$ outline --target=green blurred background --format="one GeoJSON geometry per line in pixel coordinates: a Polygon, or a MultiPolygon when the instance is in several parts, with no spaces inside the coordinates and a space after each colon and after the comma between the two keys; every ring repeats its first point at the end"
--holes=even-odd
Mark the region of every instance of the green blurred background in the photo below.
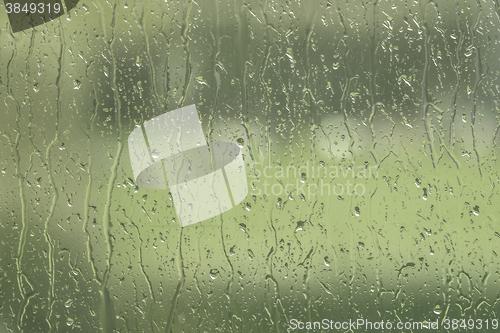
{"type": "Polygon", "coordinates": [[[46,24],[14,34],[0,4],[0,129],[0,332],[287,332],[291,318],[306,321],[364,319],[372,321],[414,321],[453,319],[499,319],[500,169],[497,159],[500,140],[499,7],[496,1],[372,1],[366,2],[318,1],[131,1],[82,1],[68,14],[46,24]],[[243,148],[250,188],[247,198],[229,212],[181,229],[168,190],[144,190],[134,185],[126,138],[135,127],[158,115],[191,104],[197,106],[208,141],[238,142],[243,148]],[[348,182],[363,185],[364,193],[314,193],[315,186],[348,182]],[[359,170],[365,167],[377,172],[356,176],[341,173],[333,178],[316,170],[359,170]],[[268,169],[301,169],[300,174],[264,176],[268,169]],[[275,186],[275,192],[264,190],[263,181],[275,186]]]}

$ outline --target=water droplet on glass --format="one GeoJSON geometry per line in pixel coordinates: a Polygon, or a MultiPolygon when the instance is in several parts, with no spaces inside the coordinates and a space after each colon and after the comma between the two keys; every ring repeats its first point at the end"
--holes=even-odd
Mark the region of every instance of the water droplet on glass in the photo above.
{"type": "Polygon", "coordinates": [[[283,207],[283,202],[281,198],[278,198],[277,203],[277,207],[278,209],[282,209],[283,207]]]}
{"type": "Polygon", "coordinates": [[[304,183],[307,178],[307,177],[306,173],[301,173],[301,182],[304,183]]]}
{"type": "Polygon", "coordinates": [[[211,269],[210,272],[210,277],[213,279],[218,278],[216,277],[220,274],[219,273],[218,269],[211,269]]]}
{"type": "Polygon", "coordinates": [[[295,231],[297,231],[302,230],[303,232],[304,223],[306,222],[302,221],[298,221],[296,227],[295,231]]]}

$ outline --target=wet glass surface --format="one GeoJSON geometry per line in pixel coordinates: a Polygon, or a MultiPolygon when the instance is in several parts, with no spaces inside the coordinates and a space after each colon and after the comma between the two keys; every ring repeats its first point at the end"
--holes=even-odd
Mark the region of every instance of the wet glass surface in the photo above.
{"type": "Polygon", "coordinates": [[[200,0],[196,1],[86,1],[62,3],[66,14],[38,26],[15,32],[4,5],[0,5],[0,217],[0,332],[287,332],[293,319],[304,322],[364,320],[389,322],[499,319],[500,171],[498,161],[500,137],[499,70],[500,10],[496,1],[316,2],[200,0]],[[196,105],[206,142],[230,142],[241,147],[249,194],[233,208],[207,220],[181,228],[171,189],[146,189],[136,185],[127,140],[132,131],[157,116],[192,104],[196,105]]]}

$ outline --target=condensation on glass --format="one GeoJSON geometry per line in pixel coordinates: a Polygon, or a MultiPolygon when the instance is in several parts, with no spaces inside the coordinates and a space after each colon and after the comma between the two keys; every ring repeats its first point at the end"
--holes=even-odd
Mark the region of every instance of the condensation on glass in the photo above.
{"type": "Polygon", "coordinates": [[[14,33],[3,3],[0,7],[0,172],[0,332],[286,332],[294,323],[327,320],[338,322],[361,319],[373,322],[440,321],[447,319],[498,319],[500,223],[499,202],[500,87],[499,72],[500,11],[495,1],[371,1],[367,2],[315,1],[81,1],[55,20],[14,33]],[[134,181],[127,139],[133,130],[163,113],[193,104],[197,107],[206,142],[231,142],[242,149],[249,195],[232,209],[210,219],[181,228],[170,190],[139,188],[134,181]]]}

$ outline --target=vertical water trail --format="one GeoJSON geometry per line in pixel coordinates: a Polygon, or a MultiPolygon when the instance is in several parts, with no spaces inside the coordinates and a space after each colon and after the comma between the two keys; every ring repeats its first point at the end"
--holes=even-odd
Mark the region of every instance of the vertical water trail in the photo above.
{"type": "Polygon", "coordinates": [[[373,5],[373,13],[372,11],[373,19],[373,34],[370,39],[370,70],[369,87],[370,95],[371,113],[368,122],[372,137],[372,146],[370,150],[371,155],[374,159],[375,163],[379,163],[376,161],[378,160],[374,150],[377,142],[376,140],[374,126],[373,121],[376,111],[378,105],[383,106],[382,104],[377,102],[375,97],[377,92],[375,81],[376,71],[376,53],[378,48],[377,31],[377,7],[378,0],[376,0],[373,5]]]}
{"type": "Polygon", "coordinates": [[[422,5],[422,0],[419,0],[420,15],[421,21],[421,26],[423,31],[424,41],[424,54],[425,60],[421,85],[422,93],[421,97],[422,115],[422,121],[423,121],[429,148],[430,150],[430,156],[432,163],[434,169],[435,167],[433,147],[433,136],[431,132],[432,128],[430,124],[430,121],[427,115],[427,110],[429,106],[427,96],[428,93],[427,88],[427,79],[429,63],[429,32],[425,20],[425,15],[424,13],[425,9],[422,5]]]}
{"type": "MultiPolygon", "coordinates": [[[[256,152],[258,159],[258,163],[263,163],[263,157],[267,154],[269,158],[269,165],[270,165],[272,141],[271,143],[271,136],[272,118],[270,113],[271,111],[271,104],[269,93],[270,89],[269,85],[265,81],[264,76],[268,67],[271,50],[272,45],[269,33],[270,28],[266,11],[268,4],[268,0],[264,0],[261,11],[264,18],[265,26],[265,52],[259,77],[260,82],[264,90],[265,102],[266,100],[265,117],[267,126],[264,130],[266,131],[267,148],[267,152],[263,152],[259,149],[260,150],[253,150],[256,152]]],[[[288,106],[289,100],[287,96],[286,109],[289,110],[288,106]]],[[[254,144],[253,140],[248,144],[254,144]]]]}
{"type": "MultiPolygon", "coordinates": [[[[148,32],[144,27],[144,11],[147,9],[144,6],[141,11],[141,15],[138,20],[138,25],[144,37],[145,43],[145,48],[149,63],[150,79],[152,82],[154,94],[157,103],[161,110],[164,110],[165,106],[165,99],[163,98],[161,99],[159,95],[158,90],[156,79],[156,73],[153,59],[151,55],[149,36],[148,32]]],[[[142,5],[144,3],[138,2],[142,5]]],[[[135,16],[135,11],[133,11],[133,12],[135,16]]]]}
{"type": "Polygon", "coordinates": [[[220,90],[220,75],[218,71],[219,66],[218,62],[218,58],[220,53],[220,28],[219,5],[219,0],[214,0],[214,7],[215,23],[213,28],[211,31],[211,35],[213,39],[214,44],[212,61],[213,83],[215,91],[214,96],[214,105],[211,113],[209,117],[208,128],[207,132],[208,134],[208,138],[207,142],[212,142],[213,128],[213,123],[215,119],[218,106],[220,90]]]}
{"type": "Polygon", "coordinates": [[[274,245],[269,252],[267,256],[266,275],[266,291],[267,305],[268,313],[271,314],[271,320],[274,324],[275,332],[280,333],[280,327],[279,325],[280,321],[280,315],[278,306],[280,307],[286,322],[288,322],[287,314],[283,307],[280,290],[279,284],[275,277],[274,278],[273,267],[274,265],[273,260],[275,257],[278,250],[277,230],[274,225],[273,217],[273,213],[275,206],[273,205],[269,214],[269,225],[273,235],[274,241],[274,245]],[[272,305],[272,299],[270,291],[271,287],[269,281],[273,283],[276,289],[276,301],[272,305]]]}
{"type": "MultiPolygon", "coordinates": [[[[370,151],[376,165],[378,161],[375,151],[376,141],[373,119],[378,106],[383,107],[383,104],[378,102],[376,98],[377,91],[376,87],[375,78],[377,73],[376,69],[377,59],[376,55],[378,47],[377,30],[377,6],[378,0],[376,0],[373,5],[373,9],[372,13],[373,19],[373,34],[370,39],[370,88],[369,86],[370,92],[371,114],[368,121],[372,137],[372,145],[370,151]]],[[[368,227],[372,234],[375,245],[376,251],[375,255],[377,259],[375,266],[376,291],[377,295],[375,302],[378,311],[380,311],[382,287],[383,289],[381,282],[381,265],[382,255],[377,233],[375,229],[368,227]]],[[[376,189],[369,201],[368,218],[370,218],[371,206],[373,196],[376,191],[376,189]]]]}
{"type": "Polygon", "coordinates": [[[183,288],[185,281],[185,274],[183,262],[182,249],[182,244],[183,234],[184,228],[181,227],[179,231],[178,244],[179,244],[177,253],[175,261],[177,265],[178,276],[179,280],[173,297],[170,305],[170,309],[167,324],[165,329],[165,333],[172,333],[172,326],[179,298],[183,288]]]}
{"type": "Polygon", "coordinates": [[[186,14],[184,18],[184,21],[182,25],[182,31],[181,35],[184,43],[184,47],[186,54],[186,70],[185,81],[182,93],[181,99],[178,104],[180,106],[184,106],[184,103],[187,97],[187,94],[191,80],[192,73],[191,58],[191,54],[189,48],[189,43],[190,39],[188,35],[190,20],[190,14],[192,7],[192,0],[186,0],[186,14]]]}
{"type": "Polygon", "coordinates": [[[234,268],[232,263],[227,252],[226,245],[224,239],[224,219],[221,214],[220,221],[221,219],[220,229],[220,233],[222,248],[225,258],[230,268],[230,275],[228,284],[226,289],[226,293],[228,298],[229,303],[228,310],[228,314],[231,330],[233,332],[238,332],[236,321],[240,322],[240,332],[242,332],[241,318],[238,317],[234,312],[236,308],[235,300],[232,292],[234,281],[234,268]]]}
{"type": "MultiPolygon", "coordinates": [[[[14,92],[10,86],[10,79],[7,84],[7,88],[16,105],[16,124],[17,134],[12,148],[13,158],[15,162],[15,168],[19,186],[21,205],[21,223],[22,225],[20,234],[16,260],[17,276],[18,287],[22,298],[17,318],[17,326],[20,331],[23,331],[23,318],[30,300],[30,298],[34,296],[34,289],[28,278],[23,271],[22,264],[27,238],[28,226],[26,197],[25,190],[26,172],[23,176],[21,169],[21,157],[19,151],[19,146],[22,135],[21,122],[21,106],[14,96],[14,92]],[[29,285],[31,291],[27,293],[24,281],[29,285]]],[[[27,60],[31,54],[33,44],[34,30],[32,32],[30,45],[26,59],[27,60]]],[[[9,77],[12,75],[10,64],[15,58],[14,54],[9,63],[8,69],[10,70],[9,77]]]]}
{"type": "Polygon", "coordinates": [[[310,52],[312,35],[314,31],[315,25],[315,20],[318,12],[316,6],[311,4],[316,2],[310,3],[306,3],[306,20],[307,24],[306,31],[306,35],[303,46],[305,69],[306,75],[305,79],[304,94],[308,97],[304,96],[304,100],[306,100],[309,107],[309,111],[311,119],[310,124],[312,126],[317,125],[318,122],[315,105],[316,103],[315,98],[313,94],[310,81],[311,79],[311,75],[310,52]],[[314,11],[311,14],[310,10],[314,11]]]}
{"type": "Polygon", "coordinates": [[[453,65],[453,61],[450,52],[450,60],[456,76],[457,83],[454,90],[450,103],[451,113],[452,111],[450,122],[449,135],[449,139],[450,151],[453,152],[454,148],[455,140],[454,136],[455,128],[454,123],[456,116],[456,106],[457,98],[460,87],[460,73],[459,68],[461,64],[460,50],[463,42],[463,35],[459,20],[458,0],[455,0],[455,14],[457,27],[459,31],[459,39],[455,55],[456,55],[456,63],[457,64],[453,65]]]}
{"type": "MultiPolygon", "coordinates": [[[[185,230],[181,227],[179,232],[178,243],[178,249],[175,261],[177,265],[178,278],[179,280],[172,301],[171,301],[169,314],[165,331],[167,333],[171,333],[172,326],[179,298],[185,282],[185,273],[184,269],[182,252],[183,230],[185,230]]],[[[186,13],[182,27],[182,38],[185,44],[186,60],[186,69],[185,82],[181,99],[178,105],[183,106],[187,97],[187,93],[191,79],[192,74],[191,63],[191,57],[189,47],[189,39],[187,35],[189,28],[190,14],[192,7],[192,0],[186,0],[186,13]]]]}
{"type": "MultiPolygon", "coordinates": [[[[158,30],[159,34],[163,35],[166,41],[167,46],[167,50],[166,54],[165,63],[163,70],[163,85],[164,97],[165,95],[164,102],[166,106],[167,104],[169,99],[170,83],[169,66],[170,52],[168,51],[170,44],[170,39],[164,31],[164,22],[162,17],[166,15],[162,10],[162,15],[160,19],[161,21],[161,26],[158,30]]],[[[161,5],[158,5],[159,9],[161,9],[161,5]]],[[[163,1],[159,0],[158,2],[162,2],[163,1]]]]}
{"type": "MultiPolygon", "coordinates": [[[[450,122],[448,131],[448,136],[447,140],[444,133],[441,134],[443,138],[441,145],[441,148],[445,150],[449,156],[453,161],[458,169],[460,168],[459,163],[457,160],[453,151],[454,139],[453,140],[454,134],[453,132],[454,130],[453,122],[455,117],[456,111],[456,102],[460,84],[460,75],[458,70],[459,58],[458,54],[458,60],[456,64],[454,64],[453,56],[452,55],[449,44],[446,39],[446,31],[436,25],[435,30],[438,31],[441,36],[444,45],[445,55],[447,55],[449,59],[452,70],[453,69],[457,82],[454,88],[450,102],[450,108],[452,116],[449,119],[450,122]]],[[[447,115],[449,111],[444,111],[435,104],[431,102],[428,104],[431,106],[442,115],[447,115]]],[[[442,154],[438,159],[437,163],[439,163],[444,154],[442,154]]],[[[459,32],[461,28],[458,26],[459,32]]],[[[444,130],[444,126],[440,128],[444,130]]],[[[459,46],[457,50],[461,47],[459,46]]]]}
{"type": "MultiPolygon", "coordinates": [[[[350,90],[351,82],[359,77],[355,76],[351,77],[351,72],[350,67],[348,61],[348,51],[347,47],[343,56],[346,80],[344,87],[342,87],[342,94],[340,102],[340,109],[344,118],[344,125],[349,136],[349,141],[348,150],[352,157],[354,156],[354,152],[352,148],[354,144],[354,139],[348,118],[347,113],[347,102],[348,94],[350,90]]],[[[347,27],[344,21],[344,17],[339,8],[338,7],[339,20],[343,28],[343,34],[340,42],[347,46],[344,39],[347,35],[347,27]]]]}
{"type": "MultiPolygon", "coordinates": [[[[471,123],[471,129],[473,142],[473,146],[476,156],[480,177],[482,177],[481,164],[481,159],[477,147],[477,142],[475,130],[475,125],[477,106],[477,90],[479,85],[483,79],[488,73],[489,69],[485,60],[486,70],[483,74],[482,71],[482,67],[480,50],[480,46],[475,41],[476,38],[475,31],[479,23],[479,19],[481,12],[481,6],[480,1],[476,0],[477,10],[471,29],[472,40],[471,43],[474,46],[476,55],[475,60],[475,80],[473,92],[473,111],[471,123]]],[[[484,239],[483,258],[484,275],[481,281],[482,294],[479,300],[477,300],[476,308],[478,309],[482,303],[486,303],[488,306],[487,285],[491,274],[490,270],[493,263],[491,256],[492,249],[488,248],[491,243],[489,239],[489,235],[491,231],[484,227],[483,235],[484,239]]],[[[486,60],[489,57],[485,57],[486,60]]]]}
{"type": "Polygon", "coordinates": [[[48,245],[49,274],[50,280],[49,305],[49,312],[46,319],[49,326],[49,331],[52,332],[51,318],[54,304],[55,304],[55,277],[56,269],[55,271],[54,250],[54,244],[48,232],[49,227],[49,223],[54,214],[54,210],[58,199],[58,190],[54,180],[50,154],[51,150],[55,143],[59,141],[59,127],[61,115],[61,90],[60,83],[61,75],[63,71],[65,43],[64,38],[64,30],[60,25],[60,36],[61,40],[60,49],[60,56],[58,60],[59,65],[59,69],[55,84],[57,88],[56,117],[55,124],[55,136],[51,143],[47,147],[45,155],[50,186],[53,193],[53,198],[47,218],[44,224],[44,237],[48,245]]]}
{"type": "Polygon", "coordinates": [[[473,91],[472,95],[473,101],[473,106],[471,124],[471,130],[473,149],[475,153],[476,157],[477,165],[480,177],[482,177],[481,164],[480,154],[477,149],[477,141],[476,136],[475,125],[477,106],[477,91],[478,87],[482,80],[487,74],[488,68],[483,75],[482,68],[481,57],[479,47],[476,43],[475,29],[476,29],[479,23],[479,18],[481,11],[481,7],[480,2],[476,0],[477,8],[477,12],[471,27],[471,45],[473,45],[476,54],[475,61],[475,79],[473,91]]]}
{"type": "MultiPolygon", "coordinates": [[[[201,248],[200,243],[205,230],[205,229],[202,224],[200,224],[200,228],[201,230],[196,242],[196,252],[198,255],[198,264],[195,270],[194,274],[195,284],[196,288],[202,299],[203,301],[203,293],[200,287],[200,283],[198,277],[198,272],[201,265],[202,260],[201,253],[201,248]]],[[[201,313],[201,305],[198,309],[199,313],[199,319],[197,325],[197,329],[200,330],[202,325],[203,321],[201,313]]],[[[201,300],[200,305],[204,304],[201,300]]]]}
{"type": "Polygon", "coordinates": [[[117,83],[117,68],[118,64],[115,53],[113,49],[117,39],[115,36],[117,3],[114,3],[113,10],[109,43],[109,48],[111,52],[111,61],[113,68],[113,94],[115,106],[117,127],[118,131],[117,148],[111,169],[111,173],[108,184],[106,199],[103,216],[103,235],[105,240],[107,255],[106,254],[105,268],[101,285],[101,324],[104,332],[112,332],[115,328],[115,324],[113,306],[110,292],[107,286],[112,265],[111,262],[113,251],[110,229],[111,229],[111,208],[113,191],[117,177],[119,163],[123,149],[123,137],[121,119],[121,103],[119,94],[120,90],[117,83]]]}
{"type": "MultiPolygon", "coordinates": [[[[93,151],[93,130],[94,122],[97,116],[97,110],[101,104],[98,98],[95,82],[92,81],[88,75],[88,68],[92,65],[93,61],[87,65],[86,71],[86,75],[89,81],[92,82],[92,86],[94,98],[94,109],[88,125],[89,129],[88,133],[86,133],[88,140],[88,158],[87,162],[88,164],[86,170],[89,178],[85,192],[84,203],[84,216],[82,226],[82,232],[86,238],[87,261],[91,266],[94,278],[98,281],[97,269],[93,260],[92,255],[93,250],[91,243],[91,236],[87,228],[90,216],[89,216],[91,193],[93,182],[92,183],[93,163],[92,153],[93,151]]],[[[102,18],[101,14],[99,18],[102,18]]]]}
{"type": "MultiPolygon", "coordinates": [[[[154,312],[154,308],[156,301],[152,283],[150,279],[145,270],[143,255],[143,245],[144,241],[143,240],[138,226],[134,223],[130,217],[125,214],[125,210],[122,210],[123,214],[130,224],[134,226],[137,231],[138,236],[140,244],[137,246],[139,254],[139,266],[140,264],[142,274],[148,286],[148,290],[151,296],[150,319],[150,332],[154,332],[154,327],[155,327],[153,318],[154,312]]],[[[134,216],[134,208],[132,210],[131,216],[134,216]]]]}
{"type": "Polygon", "coordinates": [[[246,65],[248,52],[249,40],[248,22],[247,22],[245,14],[245,5],[242,0],[235,0],[235,9],[238,29],[235,37],[236,41],[236,75],[240,82],[241,89],[242,105],[243,125],[245,129],[247,137],[247,142],[250,143],[248,152],[251,159],[255,162],[254,154],[253,141],[251,138],[250,122],[249,115],[250,111],[248,107],[248,97],[246,83],[246,65]]]}

